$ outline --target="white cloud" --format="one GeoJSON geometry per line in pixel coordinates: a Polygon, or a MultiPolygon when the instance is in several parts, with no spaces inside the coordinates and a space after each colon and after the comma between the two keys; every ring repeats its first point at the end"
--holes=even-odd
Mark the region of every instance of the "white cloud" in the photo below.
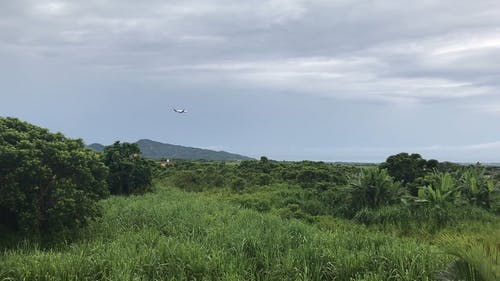
{"type": "Polygon", "coordinates": [[[67,4],[60,2],[52,1],[54,2],[48,2],[36,4],[33,9],[34,13],[38,15],[47,16],[58,16],[65,15],[67,14],[69,10],[67,4]]]}
{"type": "Polygon", "coordinates": [[[491,48],[500,48],[500,34],[494,36],[489,36],[485,38],[465,38],[460,42],[450,44],[439,48],[432,53],[438,55],[443,55],[457,53],[472,51],[477,51],[482,49],[491,48]]]}
{"type": "MultiPolygon", "coordinates": [[[[263,61],[231,62],[224,62],[180,67],[179,69],[189,69],[199,71],[198,76],[208,78],[216,76],[238,81],[250,86],[291,91],[296,91],[325,96],[347,99],[357,99],[380,100],[399,103],[403,101],[412,102],[426,101],[432,99],[456,99],[483,95],[489,92],[489,88],[464,81],[458,81],[442,78],[384,76],[379,74],[385,71],[386,65],[374,57],[328,58],[317,57],[303,58],[263,61]]],[[[167,68],[171,71],[176,68],[167,68]]]]}

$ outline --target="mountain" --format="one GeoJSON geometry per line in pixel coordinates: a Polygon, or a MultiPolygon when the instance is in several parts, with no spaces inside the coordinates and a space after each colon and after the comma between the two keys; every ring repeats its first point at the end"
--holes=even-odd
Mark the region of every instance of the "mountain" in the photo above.
{"type": "Polygon", "coordinates": [[[103,152],[104,148],[104,145],[98,143],[94,143],[87,146],[87,147],[92,149],[97,152],[103,152]]]}
{"type": "MultiPolygon", "coordinates": [[[[141,151],[142,157],[153,159],[160,159],[165,158],[172,159],[195,160],[215,160],[224,161],[247,160],[251,160],[252,158],[223,151],[218,151],[189,147],[158,142],[146,139],[142,139],[136,142],[141,151]]],[[[105,147],[101,144],[95,143],[88,146],[90,148],[98,152],[102,152],[105,147]]]]}

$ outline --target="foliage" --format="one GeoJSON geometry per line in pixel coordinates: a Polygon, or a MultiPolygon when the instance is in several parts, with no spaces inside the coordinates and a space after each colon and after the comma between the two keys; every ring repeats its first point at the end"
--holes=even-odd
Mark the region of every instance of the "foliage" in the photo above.
{"type": "Polygon", "coordinates": [[[108,195],[108,188],[106,183],[107,171],[98,154],[84,147],[82,140],[69,139],[58,133],[51,133],[47,130],[13,118],[0,118],[0,195],[0,223],[36,236],[48,234],[81,226],[86,224],[100,213],[96,201],[108,195]]]}
{"type": "Polygon", "coordinates": [[[196,171],[197,181],[190,183],[189,181],[181,183],[182,180],[174,180],[174,185],[184,189],[199,190],[228,187],[233,188],[233,178],[241,178],[245,181],[245,186],[267,186],[278,183],[285,183],[293,185],[299,185],[305,188],[312,188],[321,190],[325,190],[333,186],[340,185],[345,185],[349,183],[349,178],[354,175],[358,169],[352,166],[331,164],[320,162],[305,161],[299,162],[279,162],[270,160],[263,156],[259,161],[244,161],[227,164],[223,162],[211,162],[207,161],[201,162],[176,161],[175,165],[173,165],[163,168],[168,172],[165,176],[173,179],[177,178],[177,174],[183,173],[183,171],[196,171]],[[187,187],[191,184],[199,185],[193,188],[187,187]]]}
{"type": "Polygon", "coordinates": [[[480,166],[472,166],[474,167],[469,167],[462,171],[460,181],[461,192],[462,194],[468,202],[474,205],[489,209],[491,208],[492,202],[494,199],[495,188],[494,184],[493,179],[485,177],[486,169],[480,166]]]}
{"type": "Polygon", "coordinates": [[[400,183],[394,183],[392,179],[388,174],[387,170],[376,168],[374,169],[366,169],[362,170],[361,174],[356,181],[351,184],[351,199],[354,207],[357,209],[364,207],[375,208],[385,205],[392,204],[399,201],[400,183]]]}
{"type": "Polygon", "coordinates": [[[231,181],[230,185],[231,189],[235,192],[240,192],[245,189],[246,183],[246,182],[244,178],[240,177],[236,177],[231,181]]]}
{"type": "MultiPolygon", "coordinates": [[[[275,213],[286,218],[296,218],[311,222],[320,216],[332,216],[351,219],[369,225],[392,225],[402,233],[407,233],[420,229],[433,234],[444,227],[470,220],[489,221],[489,216],[484,212],[480,212],[473,206],[469,206],[461,182],[467,167],[446,163],[446,169],[456,168],[447,172],[440,172],[442,164],[430,159],[432,165],[439,165],[438,169],[426,170],[424,175],[406,186],[393,179],[386,170],[375,166],[364,167],[307,161],[297,162],[280,162],[261,157],[260,161],[248,161],[227,163],[221,162],[176,162],[176,165],[165,167],[163,174],[168,178],[167,182],[188,191],[215,193],[246,208],[275,213]],[[421,194],[418,198],[418,189],[421,194]]],[[[485,210],[494,213],[500,209],[500,203],[495,188],[489,199],[491,207],[485,210]]],[[[494,176],[486,175],[477,181],[487,181],[494,176]]]]}
{"type": "Polygon", "coordinates": [[[187,191],[202,191],[203,189],[201,185],[201,179],[199,175],[195,172],[193,171],[181,171],[177,173],[176,174],[173,179],[173,183],[174,185],[187,191]]]}
{"type": "Polygon", "coordinates": [[[380,165],[382,169],[387,169],[390,176],[394,178],[396,181],[400,181],[404,184],[408,184],[412,182],[416,179],[423,176],[428,172],[438,168],[438,161],[434,160],[426,160],[422,158],[420,154],[399,153],[395,155],[389,156],[385,162],[380,165]]]}
{"type": "Polygon", "coordinates": [[[113,145],[105,147],[103,154],[104,154],[104,162],[109,168],[109,174],[108,181],[111,194],[131,194],[144,193],[150,189],[152,182],[152,170],[147,160],[140,158],[140,150],[136,144],[126,143],[121,143],[117,140],[113,145]]]}
{"type": "Polygon", "coordinates": [[[500,231],[497,231],[488,235],[483,234],[479,237],[461,236],[448,234],[441,236],[438,242],[446,253],[450,254],[458,258],[445,270],[441,272],[438,276],[440,280],[453,280],[476,281],[495,281],[500,280],[500,231]]]}
{"type": "Polygon", "coordinates": [[[443,269],[452,259],[438,253],[432,246],[412,240],[378,232],[343,221],[336,221],[331,228],[322,230],[317,227],[293,219],[284,220],[273,214],[262,214],[252,210],[242,209],[229,203],[210,198],[202,194],[186,193],[173,189],[159,188],[157,193],[150,193],[143,196],[123,197],[113,197],[102,202],[105,212],[103,219],[94,223],[83,233],[81,241],[49,251],[43,251],[30,244],[22,244],[17,248],[0,253],[0,280],[235,280],[395,280],[422,281],[432,279],[434,272],[443,269]]]}
{"type": "Polygon", "coordinates": [[[433,183],[423,187],[419,190],[418,194],[419,202],[428,203],[434,206],[439,207],[443,207],[447,204],[453,204],[459,195],[460,197],[460,192],[453,181],[451,174],[447,173],[441,173],[437,172],[433,174],[434,179],[433,183]]]}

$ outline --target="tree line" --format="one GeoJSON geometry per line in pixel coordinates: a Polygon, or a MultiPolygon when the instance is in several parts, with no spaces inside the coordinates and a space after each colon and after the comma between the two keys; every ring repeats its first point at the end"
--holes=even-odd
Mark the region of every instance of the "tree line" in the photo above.
{"type": "Polygon", "coordinates": [[[13,118],[0,117],[0,226],[15,231],[36,237],[48,237],[56,233],[62,233],[73,230],[85,225],[91,220],[99,216],[101,212],[98,201],[112,194],[129,194],[142,193],[151,189],[152,175],[151,163],[140,157],[140,151],[136,144],[115,142],[113,145],[106,147],[103,153],[99,154],[86,147],[81,139],[70,139],[59,133],[52,133],[48,130],[13,118]]]}
{"type": "Polygon", "coordinates": [[[486,213],[500,215],[499,176],[480,165],[463,165],[424,159],[418,154],[402,153],[390,156],[380,165],[360,166],[308,161],[294,162],[281,162],[262,157],[258,160],[230,162],[175,161],[174,165],[162,166],[154,161],[143,159],[136,144],[116,142],[104,149],[103,153],[97,153],[86,147],[81,139],[70,139],[59,133],[52,133],[45,129],[14,118],[0,117],[0,224],[0,228],[5,228],[37,237],[45,237],[74,230],[86,225],[101,214],[98,201],[111,195],[141,194],[152,190],[152,178],[188,191],[225,190],[235,194],[250,194],[263,190],[273,190],[281,195],[279,200],[247,196],[242,204],[264,211],[279,207],[284,216],[311,219],[319,215],[332,215],[356,220],[363,223],[417,221],[437,225],[442,225],[460,217],[482,216],[486,213]]]}
{"type": "Polygon", "coordinates": [[[242,205],[264,211],[280,209],[286,217],[304,218],[311,221],[315,216],[328,215],[351,219],[368,224],[391,222],[398,225],[418,224],[438,228],[455,221],[493,216],[500,214],[500,202],[499,175],[478,164],[474,165],[465,165],[424,159],[418,154],[399,153],[388,157],[386,161],[378,165],[357,166],[331,163],[306,161],[296,162],[273,161],[263,156],[260,160],[246,161],[237,163],[209,162],[178,162],[174,165],[158,168],[155,172],[158,178],[163,178],[166,183],[190,191],[198,192],[219,190],[241,195],[236,197],[242,205]],[[279,193],[282,198],[269,197],[272,192],[279,193]]]}

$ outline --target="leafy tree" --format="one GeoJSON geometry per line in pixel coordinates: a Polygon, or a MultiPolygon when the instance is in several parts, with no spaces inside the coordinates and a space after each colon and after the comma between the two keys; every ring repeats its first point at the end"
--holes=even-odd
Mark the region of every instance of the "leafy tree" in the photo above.
{"type": "Polygon", "coordinates": [[[68,139],[60,133],[50,133],[47,129],[41,128],[14,118],[0,118],[0,195],[0,223],[19,230],[36,235],[43,235],[84,225],[90,220],[99,215],[98,200],[109,195],[106,180],[108,170],[102,162],[98,154],[86,148],[81,140],[68,139]]]}
{"type": "Polygon", "coordinates": [[[428,161],[422,158],[420,154],[398,153],[400,154],[389,156],[386,161],[380,165],[382,169],[387,169],[389,175],[393,177],[395,180],[400,181],[404,184],[407,184],[412,182],[417,178],[424,176],[426,173],[431,172],[439,166],[437,160],[430,160],[428,161]]]}
{"type": "Polygon", "coordinates": [[[105,147],[104,152],[104,162],[109,168],[109,174],[108,181],[111,194],[123,194],[144,193],[150,189],[152,182],[152,170],[147,160],[140,157],[140,150],[137,144],[125,143],[121,143],[117,140],[113,145],[105,147]]]}

